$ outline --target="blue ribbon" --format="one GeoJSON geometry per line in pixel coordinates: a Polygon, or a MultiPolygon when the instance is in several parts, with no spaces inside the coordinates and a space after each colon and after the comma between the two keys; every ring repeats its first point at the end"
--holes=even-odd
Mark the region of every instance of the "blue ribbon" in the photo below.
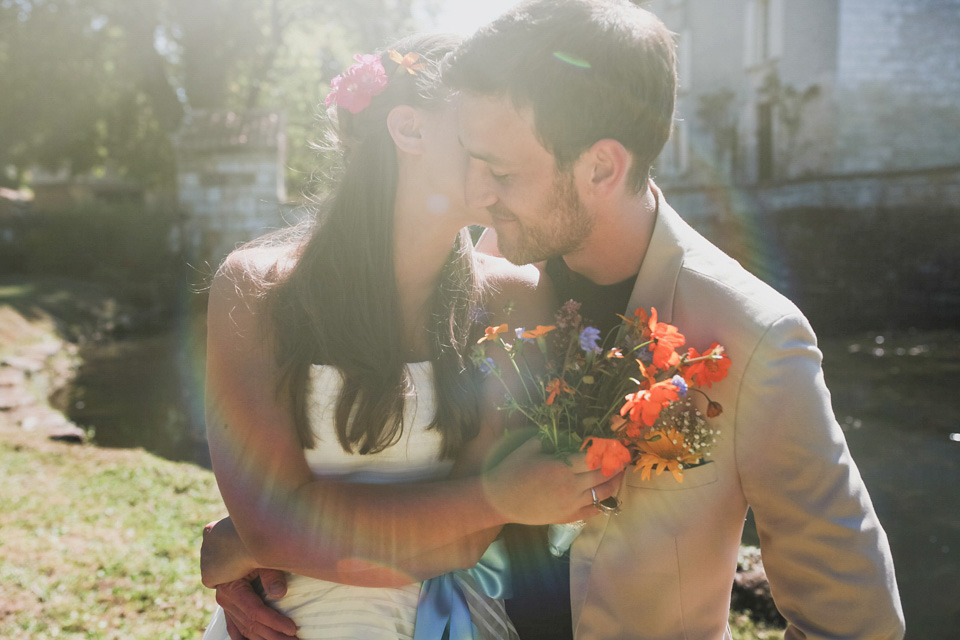
{"type": "Polygon", "coordinates": [[[504,540],[497,539],[489,546],[475,566],[466,570],[458,570],[429,579],[423,582],[418,603],[414,640],[478,640],[477,630],[471,619],[468,604],[458,580],[467,575],[474,580],[482,593],[492,598],[509,598],[513,594],[508,557],[504,540]]]}

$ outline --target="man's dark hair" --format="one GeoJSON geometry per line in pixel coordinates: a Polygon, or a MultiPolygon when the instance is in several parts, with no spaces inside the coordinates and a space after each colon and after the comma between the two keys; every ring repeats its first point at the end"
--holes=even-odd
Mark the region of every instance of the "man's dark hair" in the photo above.
{"type": "Polygon", "coordinates": [[[555,157],[558,169],[567,171],[581,154],[600,139],[616,139],[633,154],[634,164],[630,178],[637,192],[645,189],[652,163],[666,143],[672,127],[676,89],[675,43],[672,35],[654,14],[622,0],[534,0],[520,5],[474,34],[447,60],[443,80],[457,90],[510,99],[517,108],[531,107],[539,140],[555,157]]]}

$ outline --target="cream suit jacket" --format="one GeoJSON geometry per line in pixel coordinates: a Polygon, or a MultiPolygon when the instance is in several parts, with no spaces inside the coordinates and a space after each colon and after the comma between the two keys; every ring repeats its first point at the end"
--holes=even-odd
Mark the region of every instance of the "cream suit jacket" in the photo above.
{"type": "Polygon", "coordinates": [[[729,639],[727,619],[740,539],[748,505],[753,509],[761,543],[762,557],[777,607],[790,623],[784,638],[882,639],[903,637],[903,620],[888,542],[832,410],[821,369],[821,355],[811,328],[796,306],[748,272],[688,226],[658,193],[660,205],[653,235],[627,309],[656,307],[660,320],[677,326],[689,345],[702,351],[716,341],[725,347],[732,362],[727,378],[706,391],[725,408],[721,416],[709,420],[719,432],[711,463],[686,471],[681,485],[668,472],[645,483],[629,469],[618,494],[624,508],[618,517],[593,517],[574,544],[571,555],[571,599],[575,639],[581,640],[624,638],[663,639],[729,639]]]}

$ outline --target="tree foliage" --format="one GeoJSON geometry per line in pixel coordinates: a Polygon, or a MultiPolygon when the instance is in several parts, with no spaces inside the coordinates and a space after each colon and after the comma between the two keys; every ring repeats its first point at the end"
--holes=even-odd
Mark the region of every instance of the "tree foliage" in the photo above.
{"type": "Polygon", "coordinates": [[[169,185],[174,174],[170,137],[190,109],[282,108],[288,117],[292,170],[302,172],[309,170],[307,144],[314,116],[330,79],[353,52],[372,50],[397,34],[414,29],[411,0],[0,0],[0,184],[17,185],[31,166],[68,167],[76,174],[110,168],[150,185],[169,185]]]}

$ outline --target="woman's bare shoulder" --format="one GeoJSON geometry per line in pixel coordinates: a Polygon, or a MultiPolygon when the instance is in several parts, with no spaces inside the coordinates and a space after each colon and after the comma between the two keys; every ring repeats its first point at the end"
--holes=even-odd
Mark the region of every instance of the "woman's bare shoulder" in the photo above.
{"type": "Polygon", "coordinates": [[[240,248],[230,253],[217,270],[210,288],[207,311],[208,331],[221,333],[225,340],[228,335],[253,336],[255,330],[265,318],[262,313],[265,294],[272,286],[286,277],[295,261],[295,247],[272,247],[252,246],[240,248]]]}
{"type": "Polygon", "coordinates": [[[553,288],[545,274],[535,265],[516,265],[501,257],[496,257],[485,254],[478,254],[478,266],[487,286],[487,310],[492,311],[505,308],[512,309],[516,318],[545,320],[549,318],[555,303],[553,288]]]}
{"type": "Polygon", "coordinates": [[[213,291],[222,293],[229,288],[242,297],[259,296],[271,285],[276,283],[288,275],[296,260],[296,246],[291,245],[283,246],[256,246],[242,247],[231,252],[224,260],[215,274],[212,287],[213,291]]]}
{"type": "Polygon", "coordinates": [[[501,257],[477,252],[476,254],[478,268],[486,283],[498,289],[505,287],[516,288],[520,290],[527,289],[535,289],[541,281],[542,275],[537,266],[531,264],[525,265],[516,265],[501,257]]]}

